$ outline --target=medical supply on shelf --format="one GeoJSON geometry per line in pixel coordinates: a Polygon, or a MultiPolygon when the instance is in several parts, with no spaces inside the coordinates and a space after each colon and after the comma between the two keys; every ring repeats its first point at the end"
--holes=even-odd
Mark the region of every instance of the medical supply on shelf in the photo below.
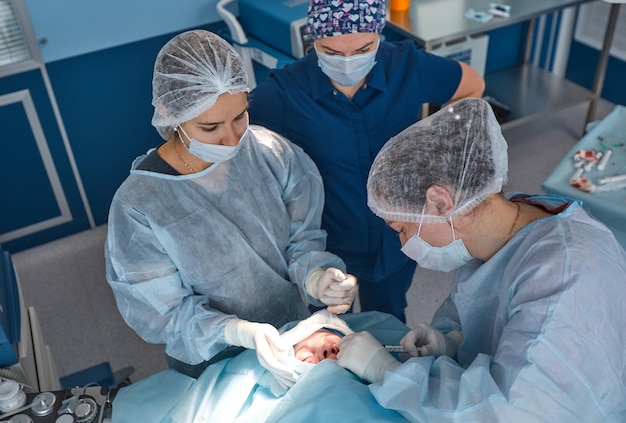
{"type": "Polygon", "coordinates": [[[570,179],[570,183],[577,180],[581,177],[585,170],[582,167],[577,169],[570,179]]]}
{"type": "Polygon", "coordinates": [[[584,192],[591,193],[595,191],[596,187],[589,179],[584,176],[580,175],[575,179],[570,179],[570,185],[575,188],[577,188],[583,191],[584,192]]]}
{"type": "Polygon", "coordinates": [[[593,166],[601,160],[603,153],[595,150],[581,150],[583,149],[575,151],[577,152],[574,155],[574,164],[576,168],[584,167],[586,171],[590,171],[593,166]]]}
{"type": "Polygon", "coordinates": [[[487,12],[481,11],[476,11],[475,9],[471,8],[464,14],[465,18],[472,20],[473,20],[484,23],[489,22],[493,17],[493,15],[487,12]]]}
{"type": "Polygon", "coordinates": [[[601,178],[597,182],[601,185],[612,183],[621,182],[625,182],[626,180],[626,174],[621,174],[623,175],[618,175],[601,178]]]}
{"type": "Polygon", "coordinates": [[[598,170],[603,171],[605,170],[607,164],[613,153],[613,149],[607,149],[598,163],[597,168],[598,170]]]}
{"type": "Polygon", "coordinates": [[[614,181],[602,184],[606,178],[621,175],[626,175],[626,106],[617,105],[605,118],[588,127],[587,132],[565,155],[550,175],[542,184],[543,191],[549,194],[556,194],[583,201],[583,207],[612,230],[619,242],[626,248],[626,228],[623,223],[626,216],[626,183],[614,181]],[[595,151],[604,153],[590,172],[585,171],[579,175],[586,178],[594,184],[595,188],[592,193],[586,192],[569,182],[577,169],[576,162],[572,160],[579,151],[595,151]]]}
{"type": "Polygon", "coordinates": [[[390,3],[390,9],[396,11],[404,11],[409,9],[411,1],[409,0],[391,0],[390,3]]]}
{"type": "Polygon", "coordinates": [[[602,185],[596,186],[595,190],[593,191],[598,192],[614,191],[624,189],[626,188],[626,180],[623,181],[610,183],[602,185]]]}
{"type": "Polygon", "coordinates": [[[506,18],[510,17],[510,10],[511,6],[503,4],[497,3],[490,3],[489,8],[489,12],[493,15],[506,18]]]}
{"type": "MultiPolygon", "coordinates": [[[[626,175],[618,175],[598,178],[596,184],[604,187],[600,188],[592,182],[589,175],[583,176],[583,172],[591,172],[595,168],[600,172],[604,171],[614,151],[610,148],[603,151],[578,149],[574,152],[574,166],[576,170],[570,179],[569,184],[573,187],[577,188],[585,192],[590,193],[597,191],[610,191],[624,188],[619,183],[626,185],[626,175]],[[605,186],[603,185],[612,184],[611,186],[605,186]]],[[[598,137],[602,140],[604,138],[598,137]]]]}

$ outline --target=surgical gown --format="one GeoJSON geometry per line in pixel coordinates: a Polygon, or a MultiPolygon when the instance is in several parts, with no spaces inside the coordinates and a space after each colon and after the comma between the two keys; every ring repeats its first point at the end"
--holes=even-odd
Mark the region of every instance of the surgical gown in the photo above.
{"type": "Polygon", "coordinates": [[[235,317],[247,320],[270,323],[276,327],[308,316],[307,302],[322,305],[305,294],[304,283],[309,271],[318,267],[336,267],[345,271],[345,265],[338,257],[325,251],[326,234],[320,227],[323,204],[323,185],[316,166],[302,150],[273,132],[252,124],[238,154],[232,159],[192,175],[173,175],[137,170],[137,165],[145,156],[136,159],[130,174],[115,194],[110,208],[105,249],[107,278],[124,321],[149,343],[166,343],[165,352],[171,357],[193,365],[207,360],[226,347],[224,328],[227,322],[235,317]]]}
{"type": "Polygon", "coordinates": [[[383,382],[369,386],[380,405],[397,411],[413,422],[626,422],[626,314],[623,310],[626,299],[626,254],[607,228],[590,217],[578,203],[555,196],[530,196],[527,200],[551,210],[563,210],[553,216],[530,223],[516,234],[500,251],[486,262],[474,260],[456,271],[450,295],[434,316],[432,325],[445,332],[462,328],[464,341],[459,348],[456,362],[446,356],[413,358],[385,375],[383,382]]]}

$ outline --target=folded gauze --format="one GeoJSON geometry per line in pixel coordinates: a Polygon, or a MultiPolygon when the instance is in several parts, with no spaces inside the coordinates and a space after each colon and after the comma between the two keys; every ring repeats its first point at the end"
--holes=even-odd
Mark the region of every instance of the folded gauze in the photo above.
{"type": "MultiPolygon", "coordinates": [[[[335,314],[323,309],[313,314],[308,318],[301,321],[291,328],[280,335],[291,347],[285,356],[279,359],[284,364],[290,367],[293,371],[293,379],[294,383],[315,367],[317,365],[301,361],[295,358],[294,346],[308,337],[320,329],[336,332],[339,336],[344,336],[353,332],[345,322],[335,314]]],[[[278,383],[271,373],[267,372],[261,379],[259,384],[270,389],[273,394],[277,397],[284,395],[289,389],[278,383]]]]}
{"type": "Polygon", "coordinates": [[[308,318],[301,321],[292,328],[280,335],[282,339],[286,341],[289,345],[294,346],[320,329],[327,329],[338,332],[338,334],[344,336],[353,332],[343,319],[339,318],[336,314],[329,312],[326,308],[313,314],[308,318]]]}

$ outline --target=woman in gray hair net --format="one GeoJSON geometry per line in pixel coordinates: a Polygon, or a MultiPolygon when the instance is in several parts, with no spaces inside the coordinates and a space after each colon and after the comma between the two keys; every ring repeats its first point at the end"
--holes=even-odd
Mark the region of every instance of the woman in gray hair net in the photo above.
{"type": "Polygon", "coordinates": [[[119,310],[128,325],[148,342],[164,344],[169,366],[196,378],[207,365],[247,348],[255,349],[260,361],[284,387],[294,383],[294,374],[284,360],[291,345],[284,345],[276,329],[287,322],[308,317],[308,303],[319,306],[328,305],[331,312],[342,313],[349,309],[356,293],[356,278],[346,274],[343,261],[325,250],[326,233],[320,229],[323,201],[323,186],[317,168],[301,149],[275,133],[258,126],[248,126],[248,86],[242,60],[228,43],[213,33],[197,30],[178,34],[162,48],[156,59],[153,78],[153,125],[165,142],[134,160],[129,176],[115,193],[110,209],[105,250],[107,279],[114,293],[119,310]]]}
{"type": "Polygon", "coordinates": [[[626,315],[622,310],[626,299],[626,253],[608,228],[588,215],[577,201],[554,195],[504,194],[500,191],[507,175],[507,145],[489,105],[481,99],[466,99],[452,104],[412,126],[390,140],[377,155],[368,177],[368,206],[398,233],[403,252],[420,266],[445,272],[455,270],[450,296],[437,311],[430,325],[419,324],[400,341],[413,358],[400,365],[372,336],[364,332],[347,335],[339,344],[338,363],[371,383],[370,390],[382,406],[398,411],[411,421],[428,422],[474,421],[487,422],[626,422],[626,315]]]}

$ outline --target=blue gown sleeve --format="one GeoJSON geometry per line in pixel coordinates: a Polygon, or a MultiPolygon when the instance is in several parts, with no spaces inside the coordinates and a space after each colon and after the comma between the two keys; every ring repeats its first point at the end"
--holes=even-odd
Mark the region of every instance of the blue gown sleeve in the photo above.
{"type": "Polygon", "coordinates": [[[165,344],[165,352],[170,356],[190,364],[196,364],[209,359],[228,345],[223,338],[223,329],[228,321],[234,317],[209,308],[206,296],[196,295],[191,288],[183,283],[177,269],[152,229],[146,217],[116,196],[112,202],[109,216],[107,237],[105,247],[106,275],[115,297],[118,308],[124,320],[141,337],[147,342],[165,344]]]}
{"type": "Polygon", "coordinates": [[[290,233],[288,247],[286,251],[286,260],[288,264],[290,280],[297,284],[307,302],[320,306],[322,303],[306,294],[305,284],[306,278],[311,271],[317,268],[324,268],[334,267],[346,272],[346,265],[339,257],[326,251],[326,233],[321,227],[321,219],[324,206],[324,190],[321,176],[315,164],[301,148],[276,134],[273,134],[285,141],[293,152],[292,158],[288,163],[287,173],[288,177],[283,194],[284,203],[291,219],[290,233]]]}
{"type": "MultiPolygon", "coordinates": [[[[623,354],[626,337],[622,328],[626,321],[620,305],[626,300],[624,277],[626,269],[626,255],[605,228],[576,211],[577,215],[568,219],[552,217],[523,230],[503,249],[477,269],[458,269],[453,282],[451,294],[465,337],[457,353],[458,362],[446,356],[413,358],[386,374],[382,383],[370,385],[370,389],[381,405],[398,411],[411,421],[424,422],[506,421],[511,422],[543,421],[623,421],[626,410],[626,361],[623,354]]],[[[454,328],[455,313],[442,310],[437,321],[441,327],[454,328]]]]}

